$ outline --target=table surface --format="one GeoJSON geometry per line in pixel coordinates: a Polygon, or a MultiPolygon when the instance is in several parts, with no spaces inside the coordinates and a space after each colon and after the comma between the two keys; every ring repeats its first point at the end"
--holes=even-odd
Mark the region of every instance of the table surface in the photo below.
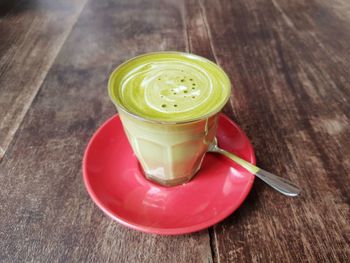
{"type": "Polygon", "coordinates": [[[350,256],[350,7],[349,0],[251,0],[223,1],[147,0],[113,1],[108,0],[14,1],[8,0],[0,2],[0,241],[0,261],[7,262],[278,262],[349,262],[350,256]],[[243,205],[224,221],[208,229],[196,233],[178,236],[160,236],[141,233],[122,226],[105,216],[92,202],[83,185],[81,165],[84,150],[94,131],[116,111],[108,97],[106,87],[109,74],[121,62],[142,53],[161,50],[173,50],[193,52],[217,62],[229,75],[233,85],[231,99],[223,110],[245,130],[255,149],[259,166],[291,180],[303,188],[302,196],[288,199],[257,180],[243,205]]]}

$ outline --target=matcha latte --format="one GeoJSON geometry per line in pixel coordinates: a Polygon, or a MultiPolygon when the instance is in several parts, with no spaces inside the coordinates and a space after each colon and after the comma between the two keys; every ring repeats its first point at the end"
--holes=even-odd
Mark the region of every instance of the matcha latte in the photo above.
{"type": "Polygon", "coordinates": [[[229,79],[223,70],[209,60],[192,54],[177,52],[159,52],[145,54],[129,60],[118,67],[110,77],[108,86],[109,94],[117,108],[130,143],[145,173],[146,177],[164,185],[174,185],[186,182],[191,179],[200,167],[203,158],[209,144],[215,135],[217,123],[217,114],[225,104],[230,96],[231,88],[229,79]]]}
{"type": "Polygon", "coordinates": [[[110,80],[109,89],[110,94],[115,103],[131,113],[147,119],[162,121],[168,121],[179,122],[195,120],[207,115],[217,112],[224,106],[231,92],[231,88],[229,80],[225,73],[217,65],[210,61],[201,57],[190,54],[173,52],[167,53],[152,53],[137,57],[121,65],[113,74],[110,80]]]}

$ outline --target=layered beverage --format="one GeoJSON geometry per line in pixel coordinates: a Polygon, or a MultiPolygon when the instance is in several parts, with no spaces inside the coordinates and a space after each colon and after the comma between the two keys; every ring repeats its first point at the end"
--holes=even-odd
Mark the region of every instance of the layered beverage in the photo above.
{"type": "Polygon", "coordinates": [[[203,159],[208,147],[215,135],[217,127],[217,115],[230,97],[231,87],[229,79],[223,70],[212,62],[206,59],[192,54],[176,52],[157,52],[139,56],[124,63],[115,70],[110,77],[108,87],[110,96],[117,107],[125,131],[135,154],[140,162],[146,177],[161,184],[170,186],[184,183],[190,180],[200,168],[203,159]]]}

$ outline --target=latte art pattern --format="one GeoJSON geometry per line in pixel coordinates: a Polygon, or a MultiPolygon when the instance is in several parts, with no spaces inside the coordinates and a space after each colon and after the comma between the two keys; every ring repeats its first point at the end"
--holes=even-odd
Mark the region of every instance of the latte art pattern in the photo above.
{"type": "Polygon", "coordinates": [[[220,109],[227,100],[230,93],[230,83],[225,73],[217,66],[213,63],[200,57],[183,53],[155,53],[145,56],[141,56],[122,65],[118,70],[119,74],[115,74],[114,82],[110,91],[115,98],[127,111],[145,118],[164,121],[186,121],[202,117],[220,109]]]}

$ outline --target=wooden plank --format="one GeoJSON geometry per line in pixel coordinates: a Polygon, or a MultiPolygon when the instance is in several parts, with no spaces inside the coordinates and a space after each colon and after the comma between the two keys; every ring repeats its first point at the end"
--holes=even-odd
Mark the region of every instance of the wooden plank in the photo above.
{"type": "Polygon", "coordinates": [[[83,152],[90,137],[100,124],[116,112],[108,97],[106,88],[108,76],[115,66],[127,59],[141,53],[158,50],[185,50],[187,42],[184,38],[183,13],[183,3],[178,1],[142,1],[136,0],[119,2],[106,0],[98,1],[90,0],[84,9],[76,25],[56,59],[6,155],[0,165],[0,203],[2,214],[0,218],[0,261],[67,262],[212,262],[208,232],[205,230],[195,234],[172,237],[150,235],[127,229],[108,218],[93,204],[84,187],[82,180],[81,164],[83,152]]]}
{"type": "Polygon", "coordinates": [[[350,181],[348,174],[350,167],[350,98],[349,94],[350,72],[349,46],[350,40],[350,22],[349,1],[339,0],[335,4],[324,1],[254,1],[218,1],[206,0],[203,4],[217,61],[230,74],[233,85],[232,115],[240,124],[251,139],[255,148],[258,164],[262,167],[290,179],[301,186],[303,190],[302,196],[298,198],[290,198],[284,197],[257,180],[250,195],[241,208],[222,223],[216,226],[213,237],[216,245],[215,262],[347,262],[350,257],[350,210],[349,203],[350,181]]]}
{"type": "Polygon", "coordinates": [[[212,43],[208,25],[206,20],[205,11],[203,7],[199,1],[185,1],[185,18],[184,16],[185,21],[185,25],[189,48],[190,52],[194,53],[201,56],[205,57],[213,61],[217,60],[213,52],[212,43]]]}
{"type": "Polygon", "coordinates": [[[32,1],[18,1],[2,1],[0,8],[0,39],[0,126],[0,161],[5,153],[14,135],[29,107],[49,69],[61,47],[76,21],[86,1],[87,0],[78,0],[48,1],[44,0],[32,1]]]}

